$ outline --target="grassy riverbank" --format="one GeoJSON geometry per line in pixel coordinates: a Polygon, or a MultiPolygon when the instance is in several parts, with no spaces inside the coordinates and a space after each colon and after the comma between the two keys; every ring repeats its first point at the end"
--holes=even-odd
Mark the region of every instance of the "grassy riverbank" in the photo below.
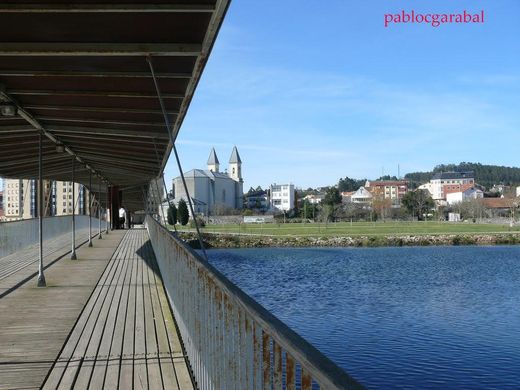
{"type": "MultiPolygon", "coordinates": [[[[512,229],[505,225],[462,223],[420,222],[395,222],[387,223],[380,222],[376,223],[364,223],[310,224],[250,225],[210,225],[202,229],[203,237],[207,247],[216,248],[258,247],[325,246],[353,246],[357,247],[394,246],[456,245],[482,245],[515,244],[520,243],[520,230],[518,226],[512,229]]],[[[179,234],[194,246],[198,246],[194,229],[181,226],[179,234]]]]}
{"type": "MultiPolygon", "coordinates": [[[[377,235],[403,235],[458,234],[484,234],[503,233],[513,231],[520,232],[520,226],[516,226],[511,230],[508,225],[490,224],[466,223],[432,222],[358,222],[350,223],[346,222],[336,223],[311,223],[261,224],[228,224],[208,225],[202,228],[202,232],[206,233],[227,234],[248,234],[264,236],[344,236],[377,235]]],[[[195,231],[188,227],[177,226],[177,229],[185,231],[195,231]]]]}

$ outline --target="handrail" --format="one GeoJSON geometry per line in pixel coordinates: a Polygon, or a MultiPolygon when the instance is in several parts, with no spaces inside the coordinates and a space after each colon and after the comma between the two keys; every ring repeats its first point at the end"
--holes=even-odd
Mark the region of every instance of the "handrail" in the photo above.
{"type": "MultiPolygon", "coordinates": [[[[21,223],[22,222],[34,220],[37,222],[38,218],[24,218],[22,219],[7,221],[0,221],[0,224],[21,223]]],[[[58,218],[63,218],[72,217],[70,216],[72,215],[68,214],[67,215],[51,216],[44,216],[43,219],[58,218]]],[[[81,217],[88,217],[88,215],[86,214],[76,214],[76,218],[81,217]]]]}
{"type": "MultiPolygon", "coordinates": [[[[35,244],[39,242],[39,226],[37,217],[36,218],[5,222],[0,223],[0,258],[7,256],[30,245],[35,244]]],[[[43,220],[43,237],[44,241],[66,233],[70,232],[72,228],[72,215],[62,215],[64,216],[45,217],[43,220]]],[[[82,215],[76,215],[76,230],[84,229],[88,228],[88,216],[82,215]]],[[[97,221],[97,218],[92,218],[92,221],[97,221]]]]}
{"type": "Polygon", "coordinates": [[[254,388],[295,389],[310,389],[317,385],[326,389],[358,389],[365,388],[309,343],[240,289],[192,249],[152,218],[147,215],[146,224],[159,265],[164,282],[198,386],[203,389],[233,388],[244,389],[254,388]]]}

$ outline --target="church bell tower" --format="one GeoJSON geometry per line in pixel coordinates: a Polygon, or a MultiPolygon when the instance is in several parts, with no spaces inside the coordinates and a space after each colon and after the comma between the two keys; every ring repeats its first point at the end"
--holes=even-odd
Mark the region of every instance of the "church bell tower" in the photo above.
{"type": "Polygon", "coordinates": [[[241,167],[242,162],[236,146],[234,146],[229,162],[229,168],[228,173],[229,177],[238,182],[243,182],[241,167]]]}
{"type": "Polygon", "coordinates": [[[208,170],[212,172],[218,173],[219,171],[219,161],[218,159],[214,148],[212,148],[207,163],[208,170]]]}

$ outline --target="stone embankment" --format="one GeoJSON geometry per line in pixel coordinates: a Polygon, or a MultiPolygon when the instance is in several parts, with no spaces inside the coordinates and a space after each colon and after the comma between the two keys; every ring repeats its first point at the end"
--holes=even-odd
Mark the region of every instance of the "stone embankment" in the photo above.
{"type": "MultiPolygon", "coordinates": [[[[261,247],[371,247],[394,246],[423,246],[472,245],[507,245],[520,244],[520,233],[474,234],[452,234],[418,235],[358,236],[272,236],[204,233],[203,238],[204,243],[207,248],[238,248],[261,247]]],[[[198,248],[199,244],[195,233],[182,232],[178,234],[193,247],[198,248]]]]}

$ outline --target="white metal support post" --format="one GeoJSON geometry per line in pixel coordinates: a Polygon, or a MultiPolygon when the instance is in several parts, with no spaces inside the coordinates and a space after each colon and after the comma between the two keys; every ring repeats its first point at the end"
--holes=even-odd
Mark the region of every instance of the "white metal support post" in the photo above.
{"type": "Polygon", "coordinates": [[[39,136],[39,190],[37,195],[38,197],[38,206],[39,228],[39,268],[38,279],[37,283],[38,287],[46,287],[46,281],[44,276],[43,257],[43,169],[42,146],[42,134],[40,131],[39,136]]]}
{"type": "Polygon", "coordinates": [[[72,213],[72,243],[71,256],[71,260],[76,260],[77,258],[76,252],[75,249],[75,181],[74,183],[75,177],[74,178],[75,172],[75,158],[73,155],[72,160],[72,213]]]}
{"type": "Polygon", "coordinates": [[[92,239],[92,202],[93,198],[92,193],[92,173],[93,172],[89,171],[89,195],[88,199],[89,203],[89,242],[88,247],[92,247],[93,246],[92,239]]]}
{"type": "Polygon", "coordinates": [[[102,239],[101,220],[102,216],[101,197],[101,178],[99,178],[98,185],[98,208],[99,226],[98,239],[102,239]]]}
{"type": "Polygon", "coordinates": [[[108,182],[106,186],[107,192],[107,200],[106,215],[105,219],[106,225],[106,234],[109,234],[109,224],[108,220],[109,214],[109,208],[110,210],[110,215],[112,212],[111,198],[111,194],[109,191],[109,187],[108,182]]]}

